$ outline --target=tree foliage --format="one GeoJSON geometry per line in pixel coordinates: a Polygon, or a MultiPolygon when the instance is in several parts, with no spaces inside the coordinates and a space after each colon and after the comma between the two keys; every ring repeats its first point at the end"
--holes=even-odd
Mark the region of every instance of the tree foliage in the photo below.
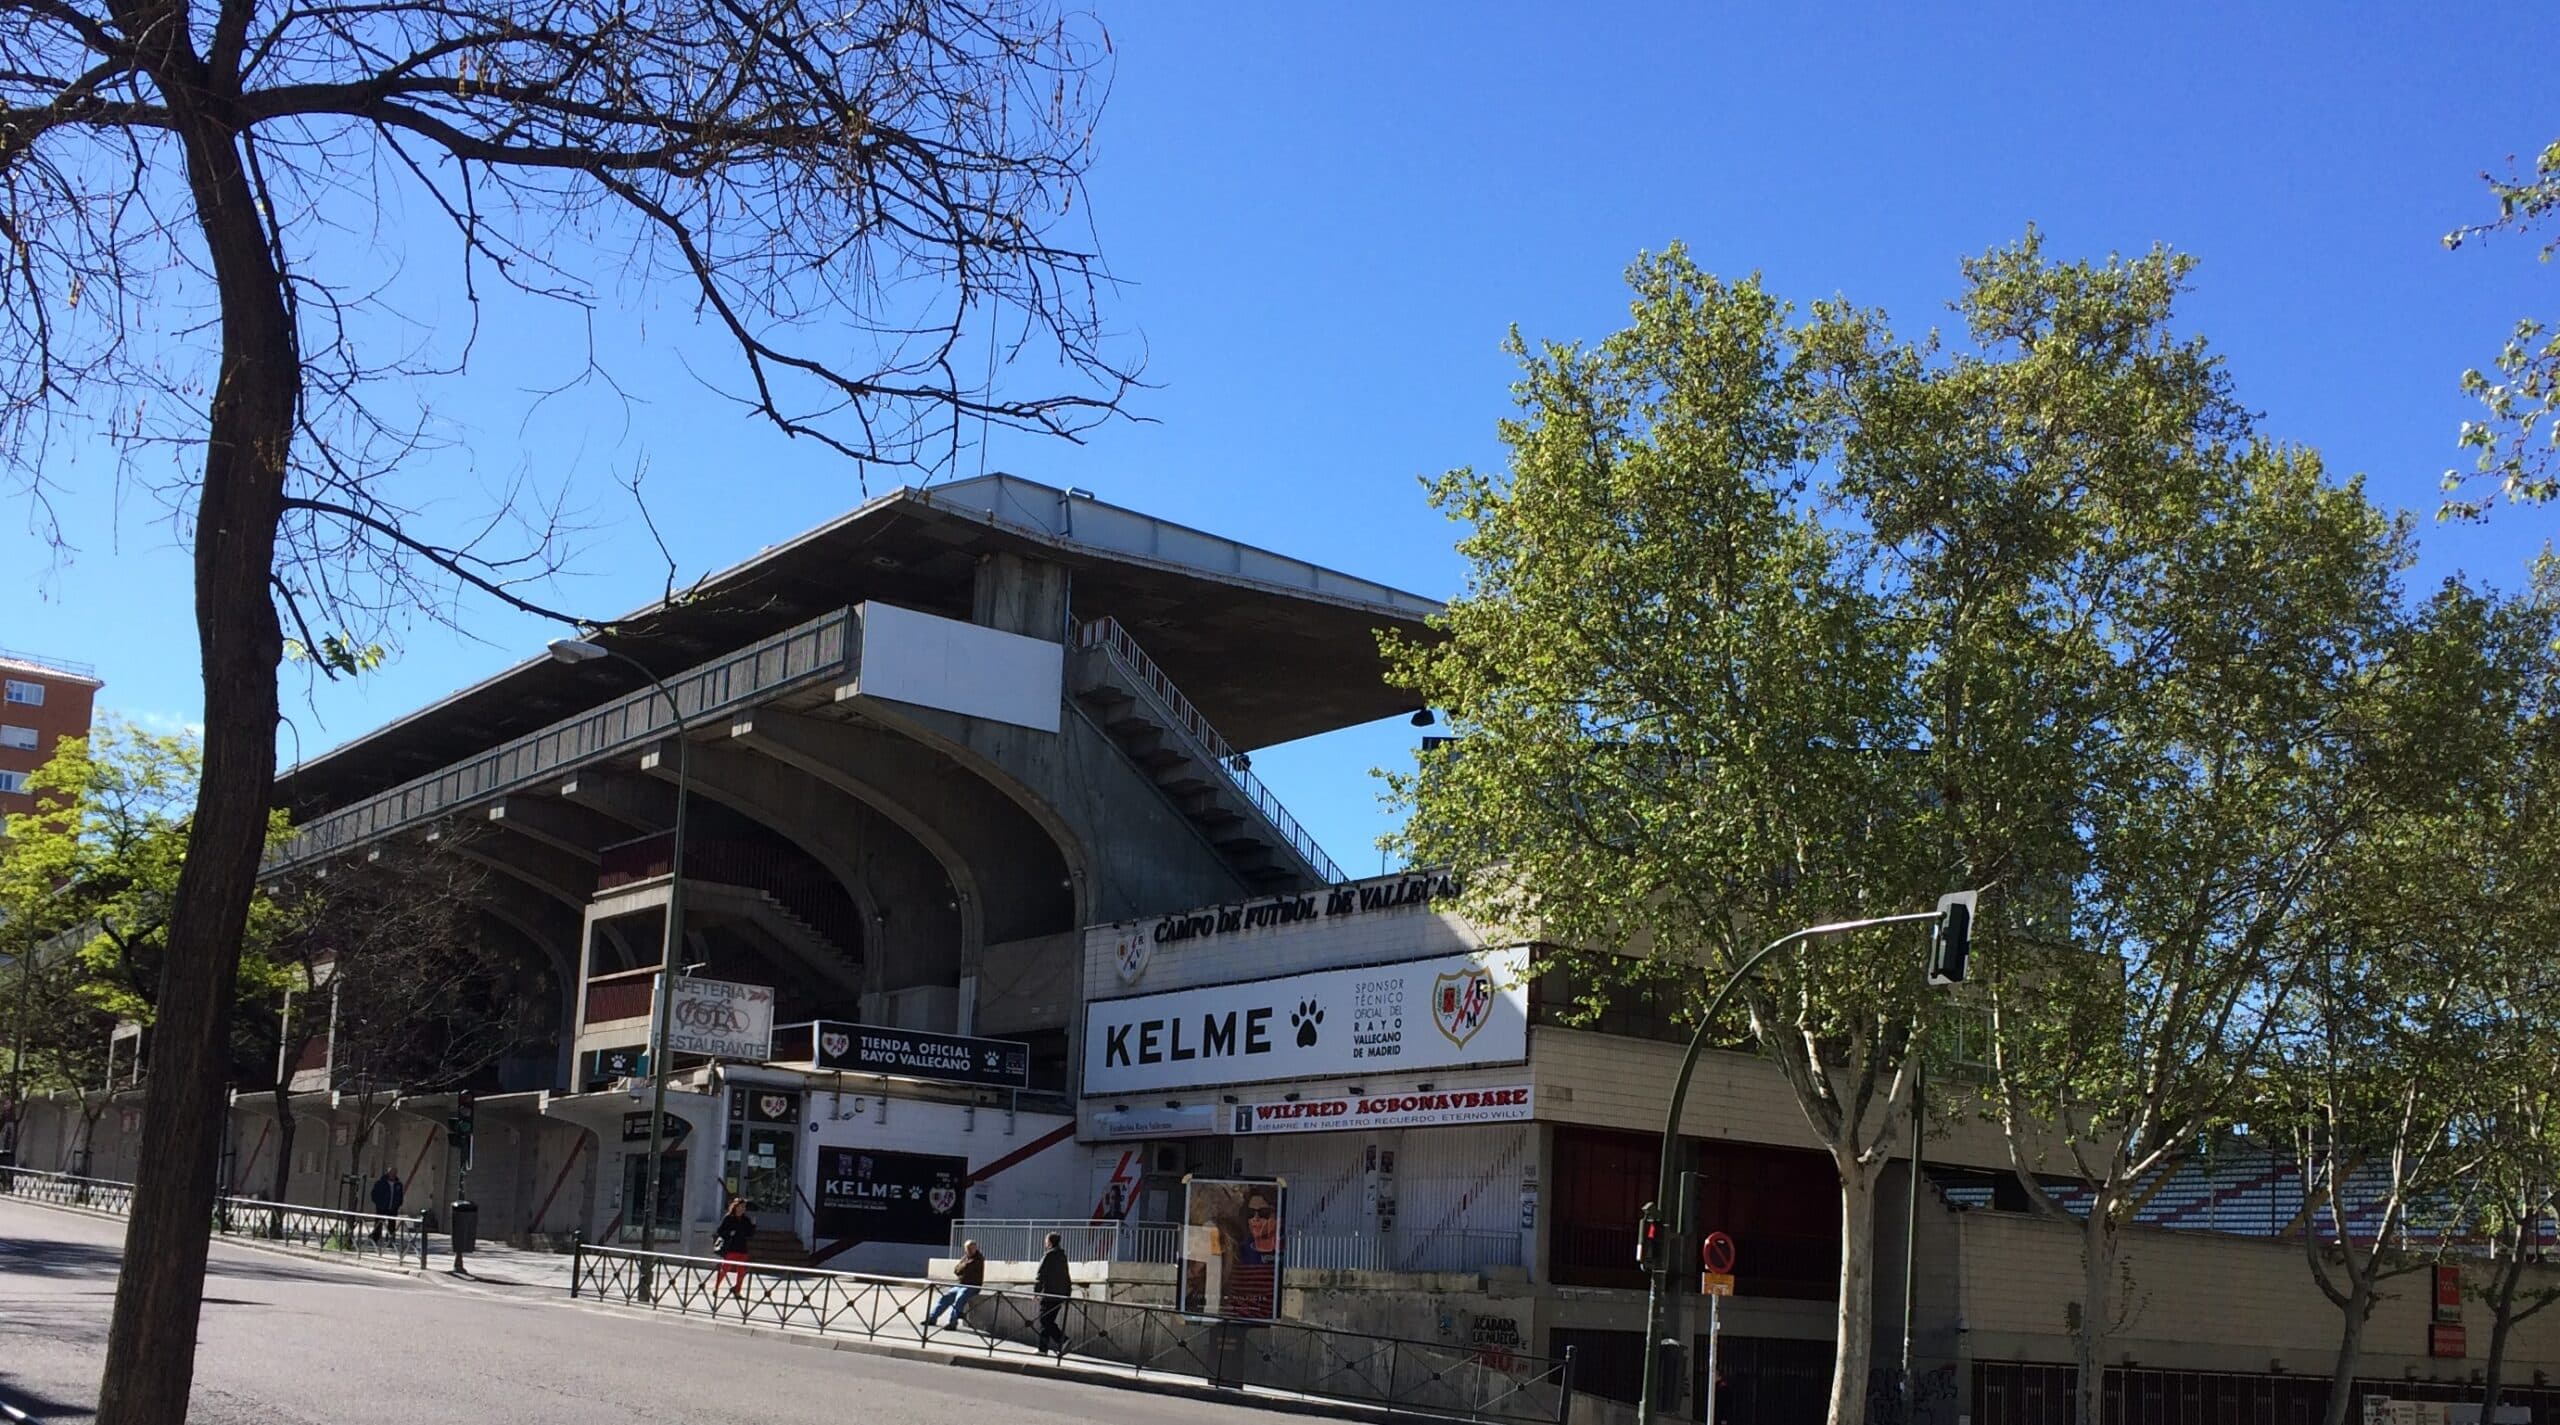
{"type": "MultiPolygon", "coordinates": [[[[2482,403],[2483,418],[2463,423],[2460,444],[2475,453],[2473,472],[2449,471],[2445,478],[2448,514],[2475,518],[2486,513],[2492,500],[2459,494],[2469,484],[2490,483],[2511,502],[2544,503],[2560,492],[2560,329],[2544,317],[2521,317],[2489,369],[2468,369],[2460,380],[2464,391],[2482,403]]],[[[2529,234],[2560,209],[2560,139],[2541,150],[2531,173],[2483,177],[2499,207],[2496,219],[2456,229],[2444,239],[2448,249],[2494,233],[2529,234]]],[[[2542,246],[2539,255],[2546,264],[2560,248],[2560,237],[2542,246]]]]}
{"type": "MultiPolygon", "coordinates": [[[[1479,914],[1534,930],[1597,994],[1709,988],[1761,942],[1802,925],[1924,907],[1948,888],[1992,886],[1980,945],[2000,1019],[2001,1103],[2031,1192],[2037,1171],[2067,1171],[2113,1194],[2098,1224],[2121,1226],[2139,1182],[2233,1094],[2268,1027],[2264,964],[2359,805],[2339,696],[2382,657],[2405,534],[2307,452],[2263,437],[2210,349],[2173,325],[2191,263],[2166,251],[2099,263],[2054,260],[2036,234],[1965,264],[1961,341],[1899,338],[1882,313],[1822,302],[1802,322],[1758,284],[1705,275],[1678,248],[1635,264],[1632,325],[1593,347],[1512,345],[1524,368],[1503,472],[1451,471],[1431,491],[1462,525],[1470,579],[1429,640],[1390,642],[1398,678],[1450,717],[1457,739],[1390,784],[1410,811],[1405,850],[1459,867],[1479,914]]],[[[1844,1244],[1834,1421],[1865,1408],[1871,1185],[1896,1142],[1917,1057],[1944,1002],[1921,987],[1916,937],[1873,935],[1803,950],[1745,993],[1749,1032],[1783,1073],[1843,1178],[1844,1244]]],[[[2083,1348],[2104,1337],[2112,1235],[2093,1240],[2083,1348]]]]}

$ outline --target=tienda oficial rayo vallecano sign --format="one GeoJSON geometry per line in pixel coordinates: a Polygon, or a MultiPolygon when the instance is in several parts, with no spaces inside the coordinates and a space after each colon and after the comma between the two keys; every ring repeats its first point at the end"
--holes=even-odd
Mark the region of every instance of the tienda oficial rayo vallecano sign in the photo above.
{"type": "Polygon", "coordinates": [[[1083,1045],[1083,1091],[1095,1095],[1293,1078],[1367,1074],[1521,1062],[1527,1054],[1525,947],[1296,975],[1089,1003],[1083,1045]]]}

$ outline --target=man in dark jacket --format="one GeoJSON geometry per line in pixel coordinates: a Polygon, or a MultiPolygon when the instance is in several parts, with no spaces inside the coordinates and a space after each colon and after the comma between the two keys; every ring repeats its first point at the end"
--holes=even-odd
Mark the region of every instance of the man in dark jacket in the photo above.
{"type": "Polygon", "coordinates": [[[1038,1349],[1064,1356],[1066,1336],[1061,1319],[1064,1306],[1073,1289],[1060,1233],[1052,1232],[1046,1236],[1046,1249],[1037,1269],[1035,1289],[1040,1298],[1038,1321],[1038,1349]]]}
{"type": "MultiPolygon", "coordinates": [[[[370,1196],[377,1217],[391,1217],[398,1213],[405,1197],[405,1187],[391,1169],[387,1166],[371,1187],[370,1196]]],[[[378,1241],[384,1236],[384,1223],[377,1221],[373,1226],[372,1236],[378,1241]]]]}

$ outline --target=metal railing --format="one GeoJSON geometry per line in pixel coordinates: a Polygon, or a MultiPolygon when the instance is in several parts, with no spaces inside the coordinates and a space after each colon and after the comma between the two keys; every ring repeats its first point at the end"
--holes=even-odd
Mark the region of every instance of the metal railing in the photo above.
{"type": "Polygon", "coordinates": [[[414,1259],[422,1269],[428,1265],[429,1237],[424,1212],[413,1216],[352,1212],[226,1196],[216,1199],[216,1229],[223,1234],[359,1256],[384,1257],[400,1263],[414,1259]]]}
{"type": "Polygon", "coordinates": [[[0,1170],[0,1194],[48,1205],[76,1207],[116,1215],[129,1214],[133,1185],[125,1182],[13,1167],[0,1170]]]}
{"type": "Polygon", "coordinates": [[[57,658],[50,655],[0,647],[0,661],[8,661],[33,666],[44,670],[69,674],[87,678],[96,678],[96,665],[87,662],[57,658]]]}
{"type": "MultiPolygon", "coordinates": [[[[1520,1237],[1516,1232],[1446,1228],[1420,1237],[1399,1238],[1374,1233],[1293,1231],[1287,1235],[1284,1260],[1292,1269],[1400,1272],[1467,1272],[1522,1265],[1520,1237]]],[[[952,1223],[949,1256],[958,1258],[966,1241],[975,1240],[990,1261],[1036,1261],[1042,1254],[1047,1234],[1057,1232],[1070,1260],[1171,1264],[1179,1259],[1182,1224],[1162,1222],[1123,1223],[1028,1219],[962,1219],[952,1223]]]]}
{"type": "MultiPolygon", "coordinates": [[[[1185,1377],[1223,1388],[1253,1388],[1295,1396],[1479,1421],[1558,1425],[1569,1417],[1572,1392],[1572,1355],[1551,1358],[1329,1329],[1288,1321],[1234,1321],[1186,1315],[1172,1308],[986,1287],[969,1299],[938,1339],[992,1355],[1052,1355],[1090,1366],[1185,1377]]],[[[922,1344],[937,1338],[925,1320],[952,1284],[801,1268],[766,1266],[579,1244],[573,1251],[571,1294],[577,1297],[820,1333],[922,1344]]]]}
{"type": "Polygon", "coordinates": [[[1068,1220],[1020,1219],[962,1219],[951,1222],[949,1256],[959,1259],[967,1242],[976,1241],[985,1257],[992,1261],[1036,1261],[1044,1254],[1046,1235],[1056,1232],[1070,1261],[1146,1261],[1156,1258],[1122,1256],[1145,1228],[1160,1225],[1068,1220]]]}
{"type": "MultiPolygon", "coordinates": [[[[430,1249],[425,1217],[352,1212],[220,1195],[215,1201],[213,1227],[221,1235],[279,1242],[310,1249],[405,1262],[413,1257],[424,1269],[430,1249]]],[[[10,1167],[0,1169],[0,1197],[129,1217],[134,1189],[130,1182],[10,1167]]]]}
{"type": "Polygon", "coordinates": [[[1078,647],[1102,651],[1154,703],[1172,726],[1193,741],[1204,759],[1216,767],[1327,885],[1347,879],[1343,871],[1269,789],[1245,765],[1246,758],[1216,730],[1115,619],[1107,616],[1082,624],[1077,633],[1078,647]]]}
{"type": "MultiPolygon", "coordinates": [[[[410,826],[443,817],[462,807],[549,780],[614,753],[637,748],[667,735],[674,728],[665,700],[654,688],[637,691],[307,822],[269,858],[269,871],[344,850],[410,826]]],[[[837,610],[666,679],[686,722],[695,724],[812,682],[850,677],[859,645],[854,630],[858,615],[850,608],[837,610]]]]}

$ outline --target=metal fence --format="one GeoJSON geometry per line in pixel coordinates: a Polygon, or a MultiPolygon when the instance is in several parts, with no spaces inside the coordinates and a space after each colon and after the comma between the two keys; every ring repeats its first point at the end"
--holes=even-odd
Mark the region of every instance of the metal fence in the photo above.
{"type": "Polygon", "coordinates": [[[423,1213],[413,1216],[350,1212],[221,1196],[216,1203],[216,1229],[223,1234],[279,1242],[314,1249],[402,1261],[415,1260],[422,1269],[428,1265],[429,1235],[423,1213]]]}
{"type": "MultiPolygon", "coordinates": [[[[424,1214],[405,1216],[350,1212],[219,1195],[214,1204],[214,1229],[222,1235],[279,1242],[309,1249],[400,1261],[415,1260],[424,1268],[430,1249],[424,1214]]],[[[50,1205],[77,1207],[118,1216],[130,1216],[134,1188],[131,1183],[21,1168],[0,1168],[0,1195],[50,1205]]]]}
{"type": "Polygon", "coordinates": [[[994,1354],[1052,1354],[1093,1366],[1184,1377],[1222,1388],[1249,1387],[1303,1397],[1480,1421],[1559,1425],[1569,1416],[1572,1391],[1572,1360],[1341,1331],[1286,1321],[1248,1322],[1189,1316],[1173,1309],[1083,1297],[1051,1298],[1000,1288],[979,1289],[959,1310],[957,1325],[929,1328],[925,1318],[952,1288],[949,1284],[802,1268],[764,1266],[580,1244],[573,1257],[570,1292],[576,1297],[864,1339],[922,1343],[933,1340],[994,1354]]]}
{"type": "Polygon", "coordinates": [[[12,1167],[0,1170],[0,1193],[23,1200],[51,1205],[77,1207],[117,1215],[129,1214],[133,1185],[124,1182],[12,1167]]]}
{"type": "MultiPolygon", "coordinates": [[[[1458,1272],[1522,1266],[1519,1233],[1446,1228],[1417,1238],[1402,1239],[1373,1233],[1290,1232],[1283,1261],[1294,1269],[1424,1272],[1458,1272]]],[[[989,1261],[1032,1261],[1041,1257],[1048,1233],[1058,1233],[1070,1260],[1170,1264],[1179,1260],[1182,1224],[1159,1222],[1118,1223],[1035,1219],[965,1219],[952,1223],[949,1255],[957,1259],[966,1240],[976,1240],[989,1261]]]]}

